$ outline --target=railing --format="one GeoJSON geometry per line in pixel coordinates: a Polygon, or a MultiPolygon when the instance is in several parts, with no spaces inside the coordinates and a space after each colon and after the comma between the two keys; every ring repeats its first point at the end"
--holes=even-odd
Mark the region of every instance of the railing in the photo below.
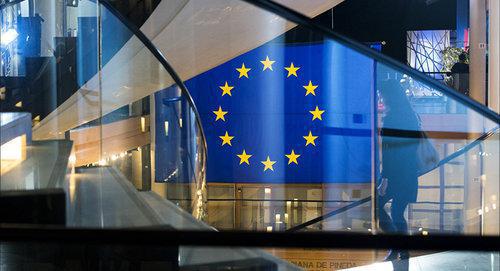
{"type": "Polygon", "coordinates": [[[182,80],[159,50],[154,45],[144,34],[139,28],[128,20],[118,11],[113,6],[108,0],[101,0],[100,3],[122,22],[146,47],[172,77],[175,83],[181,89],[181,95],[187,102],[194,113],[197,127],[201,137],[201,144],[202,150],[198,153],[190,153],[189,148],[185,148],[188,153],[186,162],[188,163],[195,180],[196,191],[194,192],[197,196],[192,203],[192,206],[189,208],[193,215],[199,219],[203,219],[205,215],[205,210],[204,202],[206,182],[205,178],[206,174],[206,159],[208,154],[206,137],[201,122],[200,115],[194,102],[193,98],[182,80]],[[196,155],[196,159],[192,158],[196,155]],[[197,164],[201,166],[196,166],[197,164]]]}
{"type": "Polygon", "coordinates": [[[15,227],[4,226],[0,227],[0,240],[17,242],[30,241],[45,243],[59,243],[72,244],[76,243],[114,245],[142,245],[166,247],[189,246],[216,247],[256,247],[309,248],[376,249],[400,249],[434,251],[438,250],[475,251],[500,251],[499,237],[491,236],[467,236],[439,235],[425,236],[356,234],[335,232],[296,232],[292,233],[286,232],[275,232],[271,233],[257,232],[227,231],[216,232],[210,231],[175,231],[153,227],[141,229],[73,229],[52,227],[36,228],[19,225],[15,227]]]}
{"type": "MultiPolygon", "coordinates": [[[[131,245],[142,245],[160,247],[172,247],[191,246],[244,247],[265,247],[352,248],[384,249],[382,248],[424,250],[431,251],[439,250],[500,251],[498,234],[493,233],[494,236],[470,236],[466,234],[477,234],[475,231],[466,232],[460,236],[455,235],[449,236],[437,234],[410,236],[404,234],[394,235],[382,235],[374,226],[373,235],[367,232],[346,234],[333,232],[322,232],[318,233],[308,232],[275,232],[271,233],[255,232],[219,232],[204,230],[196,231],[186,230],[185,221],[178,217],[183,213],[166,201],[160,201],[148,194],[144,198],[137,196],[138,191],[134,190],[134,203],[123,207],[121,199],[117,197],[125,194],[110,194],[116,198],[107,197],[107,192],[119,192],[127,187],[122,182],[120,186],[111,186],[113,179],[117,174],[111,174],[107,180],[103,176],[107,174],[105,167],[80,167],[78,172],[70,179],[68,193],[74,204],[74,191],[79,189],[83,196],[82,202],[86,201],[91,208],[85,210],[91,212],[101,211],[105,209],[115,211],[107,217],[101,212],[99,217],[102,228],[74,228],[64,227],[13,225],[0,225],[0,240],[14,242],[38,242],[48,244],[56,242],[60,244],[64,243],[98,245],[122,244],[131,245]],[[148,211],[151,216],[161,216],[158,213],[166,209],[175,210],[162,218],[167,217],[168,222],[161,225],[154,225],[139,226],[133,218],[129,220],[130,224],[117,226],[108,222],[122,222],[133,205],[148,206],[143,198],[153,201],[152,206],[161,206],[156,209],[149,207],[148,211]],[[83,172],[92,172],[98,179],[80,180],[92,174],[79,174],[83,172]],[[171,230],[169,223],[181,225],[175,231],[171,230]],[[109,225],[117,227],[112,229],[105,229],[109,225]],[[109,204],[109,199],[117,201],[109,204]],[[98,204],[96,209],[94,203],[98,204]],[[128,227],[137,227],[132,229],[128,227]]],[[[96,70],[80,87],[76,96],[68,102],[64,102],[57,112],[49,114],[46,119],[34,127],[35,132],[40,140],[50,136],[60,138],[74,139],[77,144],[80,135],[97,135],[98,140],[90,142],[84,142],[78,146],[98,146],[99,161],[92,160],[89,164],[96,166],[106,165],[109,160],[119,161],[128,157],[142,158],[142,148],[136,146],[124,153],[114,153],[110,151],[106,152],[106,148],[112,146],[111,139],[103,137],[108,133],[116,132],[122,126],[102,125],[101,119],[108,113],[118,109],[120,104],[115,102],[124,96],[137,94],[146,85],[146,91],[134,100],[126,101],[125,105],[132,101],[131,107],[142,105],[144,101],[143,97],[148,96],[157,91],[167,89],[172,90],[171,96],[184,98],[189,106],[189,116],[194,117],[195,121],[193,134],[187,133],[181,129],[176,130],[181,136],[175,138],[170,129],[168,121],[176,121],[180,128],[187,129],[190,118],[182,120],[176,115],[164,122],[165,127],[155,127],[159,129],[164,128],[164,137],[169,136],[174,138],[172,145],[167,145],[167,150],[172,151],[174,157],[169,157],[175,169],[180,169],[184,167],[183,163],[188,163],[192,166],[196,162],[196,166],[188,170],[188,176],[190,171],[197,171],[194,177],[195,183],[195,190],[183,191],[179,194],[186,196],[185,198],[165,197],[169,199],[188,200],[192,203],[191,209],[187,208],[196,218],[203,219],[204,213],[203,206],[206,202],[205,187],[205,180],[207,153],[207,140],[200,121],[204,116],[199,114],[191,96],[182,80],[184,78],[191,78],[189,73],[184,70],[187,75],[181,77],[174,71],[173,67],[184,68],[184,62],[177,62],[177,66],[172,67],[166,59],[147,37],[112,8],[108,1],[99,2],[95,14],[96,20],[96,45],[98,49],[96,70]],[[126,31],[132,38],[127,40],[131,46],[118,46],[117,50],[101,51],[104,42],[102,38],[104,23],[103,18],[110,19],[106,16],[113,17],[125,25],[126,31]],[[190,144],[183,144],[179,143],[188,140],[192,144],[200,147],[199,157],[194,157],[189,148],[190,144]],[[83,116],[70,125],[57,120],[58,116],[72,121],[71,117],[76,115],[78,117],[83,116]],[[156,76],[156,72],[161,73],[162,69],[166,71],[160,83],[151,78],[146,76],[156,76]],[[97,129],[91,131],[92,127],[83,127],[87,122],[97,120],[97,129]],[[133,82],[126,81],[129,77],[133,78],[137,76],[145,80],[133,82]],[[157,82],[159,86],[148,87],[151,82],[157,82]],[[96,103],[95,112],[87,109],[96,103]],[[121,54],[125,54],[123,58],[113,59],[121,54]],[[189,157],[185,157],[178,153],[187,153],[189,157]],[[102,55],[107,55],[110,59],[103,59],[102,55]],[[152,58],[148,61],[148,54],[152,54],[152,58]],[[155,69],[148,70],[151,64],[155,69]],[[128,66],[131,70],[124,69],[128,66]],[[165,86],[161,83],[168,82],[165,86]],[[82,108],[77,106],[83,104],[82,108]],[[85,134],[86,130],[91,132],[85,134]],[[140,49],[144,46],[145,50],[140,49]],[[114,106],[107,107],[110,104],[114,106]]],[[[459,150],[460,154],[455,153],[447,157],[439,163],[438,167],[448,163],[459,156],[467,153],[475,147],[498,134],[499,115],[480,104],[435,81],[420,73],[366,47],[318,25],[308,18],[281,5],[270,1],[260,0],[244,0],[272,14],[266,21],[259,18],[251,18],[257,23],[267,22],[272,23],[283,19],[282,25],[278,25],[276,33],[282,34],[291,28],[295,24],[315,34],[320,35],[328,42],[333,44],[330,49],[343,50],[346,55],[353,54],[357,57],[363,57],[367,66],[373,70],[369,79],[371,84],[367,87],[368,91],[359,96],[370,97],[369,104],[363,109],[370,110],[368,124],[365,128],[368,134],[354,136],[367,137],[367,141],[370,146],[369,152],[371,171],[368,178],[371,182],[371,196],[341,208],[293,228],[288,231],[296,231],[335,215],[369,202],[373,203],[372,210],[372,217],[367,218],[373,222],[377,223],[377,205],[375,199],[378,193],[375,188],[379,175],[379,144],[384,139],[378,132],[379,128],[396,130],[415,131],[415,127],[405,127],[406,122],[400,127],[396,125],[391,126],[386,123],[382,124],[378,121],[385,118],[387,112],[381,112],[376,90],[387,91],[381,83],[384,75],[390,75],[396,73],[400,75],[405,74],[439,91],[444,95],[459,102],[466,110],[470,110],[470,116],[466,115],[462,120],[468,121],[471,125],[463,129],[463,134],[472,136],[466,140],[474,139],[474,142],[459,150]]],[[[493,167],[488,168],[482,164],[483,160],[479,156],[480,167],[474,175],[479,178],[486,176],[485,172],[492,173],[488,176],[495,176],[495,172],[498,172],[498,158],[493,157],[493,167]]],[[[133,119],[127,120],[131,127],[143,127],[152,113],[149,109],[149,115],[145,113],[133,119]]],[[[216,28],[218,21],[230,16],[217,16],[215,20],[202,20],[203,23],[197,25],[209,25],[216,28]]],[[[179,177],[179,187],[192,185],[192,175],[184,179],[179,177]],[[182,182],[188,180],[187,184],[182,182]]],[[[223,8],[224,13],[234,11],[244,13],[251,11],[246,5],[239,9],[223,8]]],[[[340,76],[347,76],[349,72],[358,73],[363,67],[355,67],[341,72],[340,76]]],[[[386,93],[381,96],[389,100],[392,94],[399,94],[404,93],[398,88],[394,88],[392,93],[386,93]]],[[[470,209],[478,212],[471,215],[471,221],[483,216],[479,213],[478,206],[474,205],[470,209]]],[[[261,44],[253,44],[247,48],[235,48],[236,55],[261,44]]],[[[201,73],[210,67],[216,67],[208,65],[193,72],[201,73]]],[[[186,253],[183,255],[192,255],[199,256],[199,259],[208,258],[201,254],[186,253]]],[[[438,124],[445,126],[448,120],[439,120],[438,124]]],[[[224,169],[229,171],[235,168],[234,163],[224,169]]],[[[329,123],[328,128],[335,128],[338,123],[329,123]]],[[[176,41],[167,39],[166,50],[170,44],[176,41]]],[[[495,152],[495,141],[488,151],[495,152]]],[[[151,185],[164,187],[170,184],[164,185],[155,182],[151,185]]],[[[144,136],[146,129],[141,129],[139,135],[144,136]]],[[[340,133],[328,136],[349,136],[344,134],[340,133]]],[[[402,139],[416,139],[411,137],[401,135],[402,139]]],[[[493,229],[498,221],[492,220],[491,224],[493,229]]],[[[327,55],[321,59],[336,59],[327,55]]],[[[207,111],[211,121],[214,121],[210,111],[207,111]]],[[[403,115],[396,115],[395,118],[401,118],[406,121],[403,115]]],[[[167,189],[159,190],[165,194],[169,193],[167,189]]],[[[83,62],[88,63],[93,59],[90,57],[83,62]]],[[[328,169],[326,163],[318,166],[328,169]]],[[[221,142],[217,141],[214,145],[219,147],[221,142]]],[[[167,59],[176,57],[166,54],[167,59]]],[[[121,29],[110,29],[112,33],[121,29]]],[[[220,59],[216,59],[216,65],[220,64],[220,59]]],[[[346,110],[339,113],[353,113],[346,110]]],[[[268,171],[264,167],[264,173],[273,173],[268,171]]],[[[252,36],[245,32],[240,32],[244,35],[252,36]]],[[[262,106],[262,110],[267,109],[266,105],[262,106]]],[[[423,120],[424,124],[433,123],[423,120]]],[[[272,27],[265,28],[271,32],[272,27]]],[[[145,165],[141,164],[141,168],[147,168],[145,165]]],[[[214,135],[215,141],[220,139],[214,135]]],[[[331,152],[330,157],[337,154],[331,152]]],[[[232,154],[225,156],[234,158],[232,154]]],[[[402,107],[409,109],[410,105],[402,107]]],[[[429,127],[424,130],[434,130],[429,127]]],[[[230,252],[218,253],[223,255],[230,252]]],[[[329,150],[337,151],[333,147],[329,150]]],[[[202,54],[207,52],[194,52],[202,54]]],[[[401,159],[407,158],[400,155],[401,159]]],[[[478,233],[483,235],[483,230],[478,233]]],[[[271,40],[267,36],[265,40],[271,40]]],[[[453,143],[455,139],[448,141],[453,143]]],[[[75,160],[79,158],[77,153],[75,160]]],[[[229,2],[225,1],[224,6],[229,2]]],[[[317,154],[314,158],[320,157],[317,154]]],[[[197,56],[193,54],[187,56],[197,56]]],[[[400,134],[395,134],[397,138],[400,134]]],[[[157,109],[161,107],[153,107],[157,109]]],[[[88,138],[84,136],[80,138],[88,138]]]]}
{"type": "MultiPolygon", "coordinates": [[[[348,211],[363,204],[371,201],[372,197],[370,196],[351,203],[345,206],[323,215],[288,229],[285,231],[291,232],[295,232],[308,227],[309,226],[318,223],[336,215],[347,212],[348,211]]],[[[478,138],[472,142],[463,147],[459,150],[450,155],[443,159],[433,168],[428,170],[420,175],[422,176],[448,163],[458,157],[465,154],[466,152],[480,144],[485,140],[495,134],[499,129],[499,127],[497,127],[492,130],[482,135],[478,138]]]]}
{"type": "Polygon", "coordinates": [[[2,110],[31,111],[33,120],[33,140],[58,139],[73,140],[72,166],[89,168],[95,166],[121,163],[120,169],[133,182],[133,169],[143,176],[140,186],[149,187],[144,183],[156,182],[150,178],[151,158],[149,149],[154,137],[151,122],[154,118],[151,94],[166,88],[171,95],[175,96],[181,101],[182,111],[180,116],[172,116],[181,122],[184,116],[185,125],[170,127],[172,141],[171,152],[178,164],[187,167],[175,178],[177,182],[191,184],[184,192],[194,194],[193,201],[184,207],[202,220],[204,214],[205,180],[207,147],[205,135],[196,106],[184,83],[161,53],[137,27],[125,18],[107,1],[79,1],[53,7],[47,3],[28,1],[11,1],[2,4],[2,36],[7,29],[15,34],[9,44],[2,43],[2,58],[7,50],[17,59],[13,72],[2,69],[2,88],[5,80],[10,79],[6,84],[8,102],[2,101],[2,110]],[[32,10],[36,8],[36,17],[20,9],[21,2],[32,10]],[[22,100],[18,103],[16,93],[23,93],[22,100]],[[115,113],[121,116],[118,120],[108,117],[115,113]],[[52,13],[63,14],[58,17],[52,13]]]}
{"type": "MultiPolygon", "coordinates": [[[[473,118],[481,118],[482,121],[498,125],[500,118],[497,114],[478,103],[437,82],[414,70],[374,51],[363,45],[346,38],[326,28],[321,27],[308,18],[283,6],[273,2],[261,0],[252,1],[248,0],[247,2],[284,18],[287,23],[291,22],[299,25],[312,33],[323,35],[325,39],[329,40],[349,49],[356,53],[373,60],[374,74],[371,96],[373,109],[377,109],[377,94],[375,90],[380,88],[377,73],[392,73],[405,74],[441,92],[448,97],[455,99],[472,111],[473,118]],[[387,72],[382,72],[382,70],[390,70],[387,72]]],[[[160,65],[172,77],[173,81],[180,91],[180,96],[184,97],[192,110],[196,120],[196,126],[200,134],[201,157],[199,159],[202,165],[196,178],[196,183],[204,183],[206,154],[207,148],[206,137],[203,131],[199,113],[181,78],[174,71],[160,51],[153,44],[138,28],[128,22],[110,6],[107,1],[102,1],[102,5],[105,9],[99,8],[99,12],[108,12],[125,25],[127,29],[147,50],[160,65]]],[[[96,100],[90,100],[92,95],[85,95],[89,93],[96,95],[98,104],[104,101],[109,102],[109,97],[104,97],[100,87],[109,82],[113,83],[111,79],[122,78],[124,74],[116,76],[112,71],[103,71],[108,63],[99,58],[99,76],[94,80],[86,81],[85,86],[81,88],[81,93],[92,102],[96,100]],[[94,89],[90,88],[92,82],[98,84],[99,88],[94,89]]],[[[377,151],[378,128],[377,117],[384,115],[376,112],[370,115],[371,133],[372,147],[374,148],[372,158],[374,159],[372,169],[376,168],[377,151]]],[[[90,118],[79,120],[82,125],[91,119],[99,119],[112,109],[99,105],[98,113],[90,118]]],[[[42,120],[41,125],[35,126],[36,135],[42,133],[42,128],[55,116],[49,116],[46,121],[42,120]]],[[[48,133],[61,134],[76,127],[66,127],[62,126],[48,133]]],[[[107,146],[100,140],[100,155],[105,157],[105,152],[101,151],[107,146]]],[[[482,138],[483,131],[481,127],[476,130],[463,132],[479,133],[482,138]]],[[[389,129],[412,130],[403,127],[383,127],[383,129],[389,129]]],[[[128,59],[124,59],[124,63],[119,63],[113,68],[119,68],[121,64],[131,64],[128,59]]],[[[141,56],[138,52],[134,51],[131,57],[141,56]]],[[[198,201],[199,199],[190,197],[186,199],[198,201]]],[[[373,181],[378,173],[373,172],[373,181]]],[[[193,154],[188,152],[190,160],[193,154]]],[[[108,91],[104,96],[112,93],[108,91]]],[[[91,161],[98,164],[99,161],[91,161]]],[[[111,160],[115,156],[111,155],[111,160]]],[[[101,129],[99,133],[103,134],[101,129]]],[[[471,148],[464,150],[465,152],[471,148]]]]}

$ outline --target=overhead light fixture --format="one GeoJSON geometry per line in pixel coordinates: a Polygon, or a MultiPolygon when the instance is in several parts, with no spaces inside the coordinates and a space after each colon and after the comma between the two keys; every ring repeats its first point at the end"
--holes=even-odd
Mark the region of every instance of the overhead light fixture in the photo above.
{"type": "Polygon", "coordinates": [[[16,39],[17,39],[18,35],[18,33],[15,29],[11,28],[6,31],[1,33],[0,37],[1,35],[0,43],[2,46],[6,46],[8,45],[16,39]]]}

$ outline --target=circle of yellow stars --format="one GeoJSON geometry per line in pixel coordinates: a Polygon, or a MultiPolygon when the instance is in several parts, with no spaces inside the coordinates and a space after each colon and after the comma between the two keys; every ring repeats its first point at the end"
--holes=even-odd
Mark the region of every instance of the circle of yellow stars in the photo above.
{"type": "MultiPolygon", "coordinates": [[[[292,62],[290,62],[289,66],[283,68],[287,71],[287,78],[293,77],[298,78],[298,71],[301,69],[292,62]]],[[[249,166],[251,162],[250,159],[253,155],[248,153],[243,148],[242,153],[236,155],[239,159],[239,165],[245,164],[249,166]]],[[[259,62],[263,65],[262,72],[267,72],[265,71],[273,72],[273,65],[276,61],[270,59],[267,55],[265,59],[259,62]]],[[[314,84],[310,79],[307,85],[303,86],[305,90],[305,96],[310,96],[308,95],[316,96],[316,91],[319,86],[314,84]]],[[[305,146],[316,146],[316,140],[320,137],[314,134],[309,130],[308,134],[303,137],[305,141],[305,146]]],[[[300,154],[296,153],[294,149],[292,149],[289,154],[285,154],[285,156],[288,160],[288,165],[294,164],[298,165],[300,154]]],[[[242,77],[249,79],[249,73],[252,69],[246,66],[243,62],[241,66],[235,70],[239,73],[238,79],[242,79],[242,77]]],[[[224,110],[220,105],[218,109],[213,111],[215,115],[215,121],[226,121],[226,116],[229,112],[224,110]]],[[[312,121],[318,120],[321,121],[323,120],[322,116],[325,112],[325,110],[321,110],[318,105],[314,109],[309,111],[312,116],[312,121]]],[[[268,155],[265,161],[260,161],[264,166],[263,171],[274,171],[274,165],[278,162],[272,160],[269,155],[268,155]]],[[[231,96],[235,86],[231,86],[226,80],[223,85],[219,87],[222,92],[221,97],[226,95],[231,96]]],[[[232,146],[232,141],[235,137],[234,135],[230,135],[227,130],[224,135],[220,136],[221,142],[221,146],[227,145],[232,146]]]]}

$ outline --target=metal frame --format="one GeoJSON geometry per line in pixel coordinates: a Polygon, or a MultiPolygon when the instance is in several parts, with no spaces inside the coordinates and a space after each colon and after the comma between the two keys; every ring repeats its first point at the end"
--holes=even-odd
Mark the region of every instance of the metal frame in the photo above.
{"type": "Polygon", "coordinates": [[[264,232],[234,231],[207,231],[187,230],[179,231],[168,228],[155,227],[135,229],[82,229],[59,227],[48,227],[40,228],[17,225],[13,226],[0,225],[0,240],[6,242],[31,242],[68,244],[125,245],[142,245],[167,247],[188,246],[221,247],[262,247],[275,248],[280,247],[313,248],[341,248],[364,249],[400,249],[433,251],[442,250],[467,251],[500,251],[500,237],[488,236],[472,236],[436,235],[428,236],[420,235],[416,236],[400,235],[373,235],[364,233],[320,232],[295,233],[283,232],[276,232],[268,233],[264,232]]]}

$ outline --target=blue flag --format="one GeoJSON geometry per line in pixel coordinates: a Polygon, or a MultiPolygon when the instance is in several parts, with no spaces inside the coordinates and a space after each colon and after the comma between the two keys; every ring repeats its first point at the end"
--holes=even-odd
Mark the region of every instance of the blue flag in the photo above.
{"type": "MultiPolygon", "coordinates": [[[[207,182],[250,183],[365,183],[370,181],[371,172],[372,126],[373,112],[374,61],[332,41],[305,45],[285,45],[278,39],[235,58],[185,82],[194,99],[200,114],[208,145],[207,182]]],[[[156,180],[164,180],[173,169],[166,150],[166,139],[163,129],[156,129],[156,180]]],[[[165,101],[171,98],[166,90],[155,95],[156,127],[163,127],[162,110],[165,110],[165,101]]]]}

